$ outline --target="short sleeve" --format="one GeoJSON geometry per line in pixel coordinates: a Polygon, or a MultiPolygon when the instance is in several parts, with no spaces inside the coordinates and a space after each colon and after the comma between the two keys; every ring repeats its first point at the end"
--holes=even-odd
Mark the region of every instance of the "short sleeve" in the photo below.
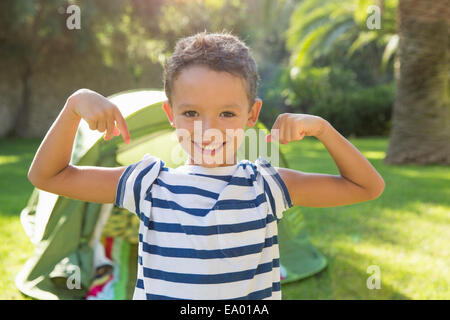
{"type": "Polygon", "coordinates": [[[283,217],[283,212],[287,210],[293,206],[288,190],[284,182],[279,174],[273,166],[265,158],[259,157],[255,162],[255,164],[262,180],[263,185],[265,194],[270,205],[271,210],[275,217],[279,220],[283,217]]]}
{"type": "Polygon", "coordinates": [[[145,208],[146,203],[144,202],[146,194],[158,176],[161,170],[165,165],[163,161],[157,157],[145,154],[143,158],[138,162],[130,165],[126,167],[119,180],[117,187],[115,201],[115,205],[128,210],[136,214],[140,217],[142,212],[145,208]]]}

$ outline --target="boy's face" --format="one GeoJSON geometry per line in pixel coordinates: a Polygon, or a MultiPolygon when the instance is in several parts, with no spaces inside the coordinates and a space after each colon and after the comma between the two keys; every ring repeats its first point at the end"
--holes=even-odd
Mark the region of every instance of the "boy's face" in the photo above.
{"type": "Polygon", "coordinates": [[[263,102],[258,98],[250,110],[246,91],[245,80],[226,72],[217,72],[205,66],[195,65],[182,70],[173,84],[172,105],[165,101],[163,107],[172,126],[176,128],[178,140],[189,157],[187,164],[201,165],[205,167],[230,166],[236,163],[236,153],[243,139],[246,126],[253,127],[257,120],[263,102]],[[213,151],[206,150],[201,147],[209,144],[213,151]]]}

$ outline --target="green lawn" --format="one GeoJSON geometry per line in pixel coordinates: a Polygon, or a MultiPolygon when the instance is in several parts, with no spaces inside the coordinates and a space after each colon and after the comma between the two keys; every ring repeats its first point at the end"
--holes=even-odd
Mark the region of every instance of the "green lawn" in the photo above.
{"type": "MultiPolygon", "coordinates": [[[[384,193],[376,200],[347,206],[331,208],[302,208],[311,242],[328,258],[328,267],[318,274],[307,279],[282,286],[283,299],[450,299],[449,281],[450,277],[450,260],[448,246],[450,242],[450,171],[448,167],[432,166],[387,166],[382,163],[388,141],[384,138],[349,139],[370,161],[384,178],[386,185],[384,193]],[[367,268],[373,265],[378,266],[381,273],[381,288],[371,290],[365,285],[369,275],[367,268]]],[[[15,287],[13,280],[15,275],[34,249],[20,225],[19,215],[33,188],[26,178],[28,168],[39,144],[39,140],[0,140],[0,299],[21,299],[25,298],[15,287]]],[[[286,153],[292,168],[307,172],[338,174],[337,168],[324,146],[317,139],[308,137],[302,141],[280,146],[286,153]]]]}

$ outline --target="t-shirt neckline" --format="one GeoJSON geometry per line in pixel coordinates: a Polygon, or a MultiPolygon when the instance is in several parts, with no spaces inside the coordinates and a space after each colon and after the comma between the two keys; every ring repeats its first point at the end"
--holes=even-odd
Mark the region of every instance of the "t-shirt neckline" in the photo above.
{"type": "Polygon", "coordinates": [[[207,167],[205,167],[201,165],[191,165],[193,164],[186,165],[182,165],[177,168],[179,170],[195,173],[214,174],[221,175],[225,174],[225,175],[233,173],[239,165],[239,163],[235,163],[237,164],[227,166],[211,167],[213,168],[207,167]]]}

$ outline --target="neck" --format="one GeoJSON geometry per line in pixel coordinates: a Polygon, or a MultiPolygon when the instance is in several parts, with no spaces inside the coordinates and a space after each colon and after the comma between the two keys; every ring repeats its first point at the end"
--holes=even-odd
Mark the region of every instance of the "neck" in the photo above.
{"type": "Polygon", "coordinates": [[[208,164],[206,165],[195,163],[193,159],[190,157],[186,160],[185,165],[199,165],[205,167],[213,168],[214,167],[223,167],[232,166],[237,164],[237,160],[236,155],[235,155],[232,163],[212,164],[208,164]]]}

